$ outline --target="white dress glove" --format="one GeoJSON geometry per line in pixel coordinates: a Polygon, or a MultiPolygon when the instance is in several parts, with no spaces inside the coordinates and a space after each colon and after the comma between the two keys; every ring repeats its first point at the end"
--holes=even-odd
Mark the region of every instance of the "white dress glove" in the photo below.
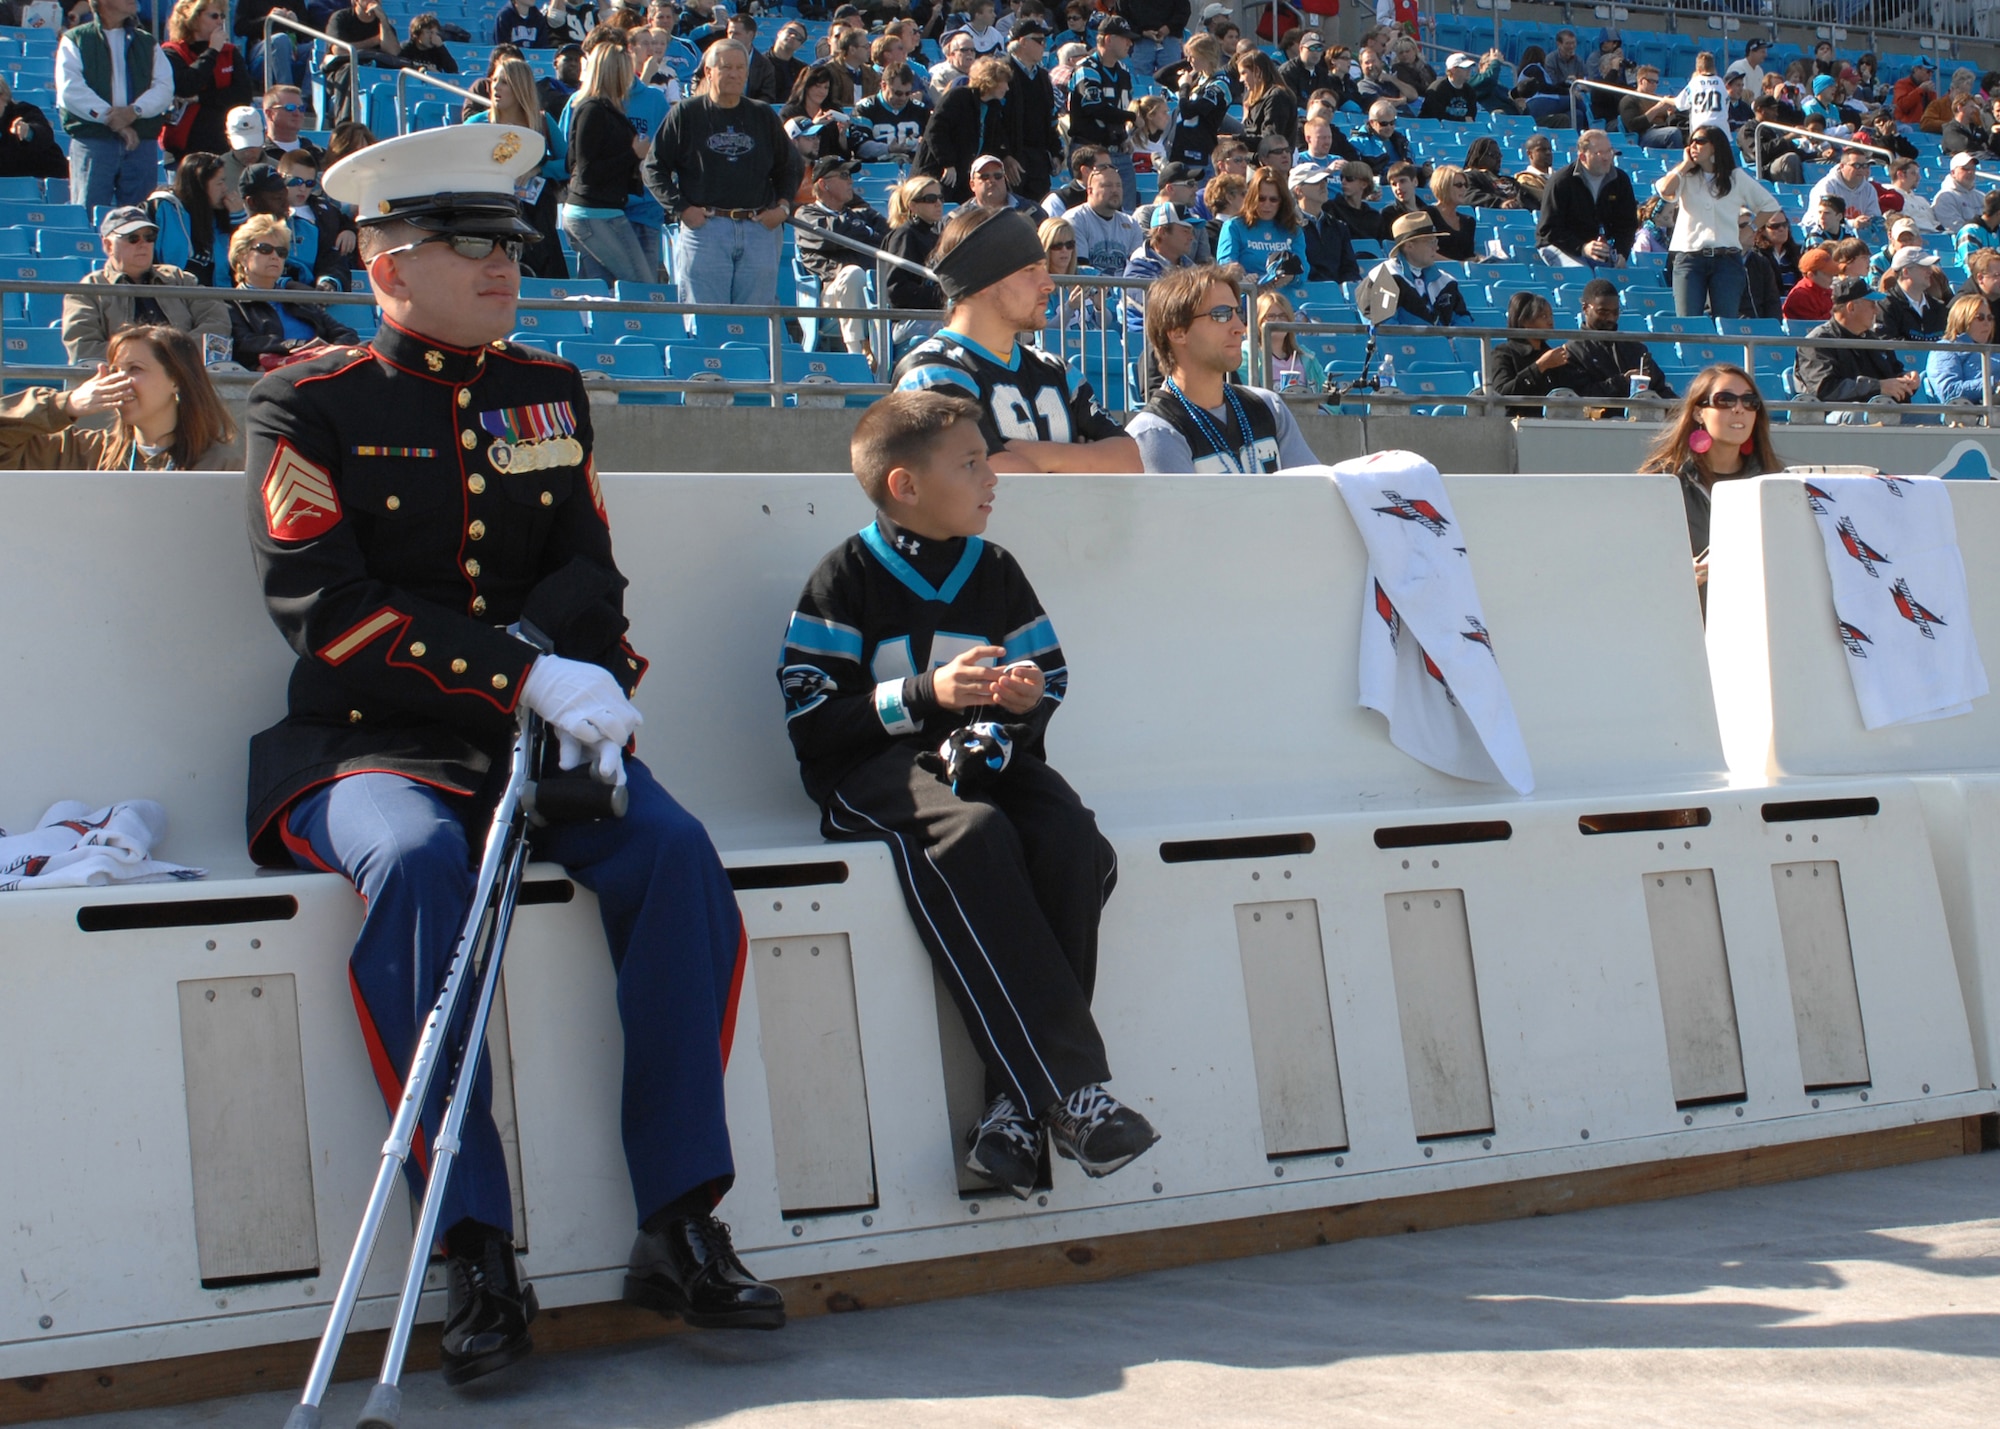
{"type": "Polygon", "coordinates": [[[531,668],[523,689],[523,701],[557,731],[560,769],[568,770],[592,761],[594,775],[600,782],[622,786],[626,781],[621,752],[644,719],[607,671],[595,665],[544,653],[531,668]]]}

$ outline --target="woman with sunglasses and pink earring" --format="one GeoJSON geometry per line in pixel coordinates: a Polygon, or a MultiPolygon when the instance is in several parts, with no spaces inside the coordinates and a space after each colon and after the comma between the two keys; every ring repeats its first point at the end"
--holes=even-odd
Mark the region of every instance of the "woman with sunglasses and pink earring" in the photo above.
{"type": "Polygon", "coordinates": [[[1706,585],[1712,491],[1717,482],[1775,473],[1785,466],[1772,447],[1769,414],[1753,380],[1742,368],[1732,364],[1715,364],[1700,371],[1691,383],[1677,415],[1639,468],[1643,472],[1675,473],[1680,479],[1698,587],[1706,585]]]}

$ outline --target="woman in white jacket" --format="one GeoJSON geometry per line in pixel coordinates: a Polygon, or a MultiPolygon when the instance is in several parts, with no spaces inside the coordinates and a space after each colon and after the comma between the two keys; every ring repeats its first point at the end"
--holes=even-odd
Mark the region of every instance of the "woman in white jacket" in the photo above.
{"type": "Polygon", "coordinates": [[[1746,283],[1739,237],[1739,216],[1746,211],[1758,216],[1781,210],[1776,198],[1748,172],[1737,167],[1730,139],[1725,129],[1711,125],[1697,128],[1680,164],[1656,181],[1653,188],[1661,197],[1678,199],[1679,209],[1670,246],[1676,313],[1682,317],[1709,314],[1721,318],[1738,318],[1746,283]]]}

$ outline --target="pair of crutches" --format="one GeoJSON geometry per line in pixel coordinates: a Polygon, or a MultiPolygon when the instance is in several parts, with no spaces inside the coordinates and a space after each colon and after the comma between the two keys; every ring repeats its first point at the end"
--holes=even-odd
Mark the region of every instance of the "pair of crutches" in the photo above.
{"type": "Polygon", "coordinates": [[[505,948],[527,860],[529,822],[575,822],[625,814],[627,789],[599,783],[587,775],[536,780],[546,757],[544,721],[524,707],[509,759],[507,782],[492,817],[468,910],[441,990],[420,1035],[387,1141],[382,1146],[380,1167],[299,1403],[290,1410],[285,1429],[319,1429],[321,1407],[382,1223],[414,1141],[428,1088],[448,1050],[450,1031],[471,984],[474,998],[460,1063],[436,1140],[427,1186],[380,1374],[368,1397],[356,1429],[397,1429],[401,1411],[400,1378],[435,1239],[444,1195],[481,1058],[505,948]]]}

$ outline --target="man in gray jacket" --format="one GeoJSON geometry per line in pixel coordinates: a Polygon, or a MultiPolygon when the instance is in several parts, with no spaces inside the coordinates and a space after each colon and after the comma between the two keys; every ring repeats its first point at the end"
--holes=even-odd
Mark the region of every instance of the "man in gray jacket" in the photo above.
{"type": "Polygon", "coordinates": [[[107,260],[104,267],[86,276],[82,282],[107,288],[103,295],[70,295],[65,297],[60,331],[71,363],[95,363],[104,357],[109,336],[131,323],[168,325],[187,333],[199,343],[209,333],[228,341],[231,329],[227,306],[217,298],[175,295],[174,288],[200,286],[196,278],[178,267],[153,263],[157,227],[144,209],[130,206],[112,209],[99,228],[107,260]]]}

